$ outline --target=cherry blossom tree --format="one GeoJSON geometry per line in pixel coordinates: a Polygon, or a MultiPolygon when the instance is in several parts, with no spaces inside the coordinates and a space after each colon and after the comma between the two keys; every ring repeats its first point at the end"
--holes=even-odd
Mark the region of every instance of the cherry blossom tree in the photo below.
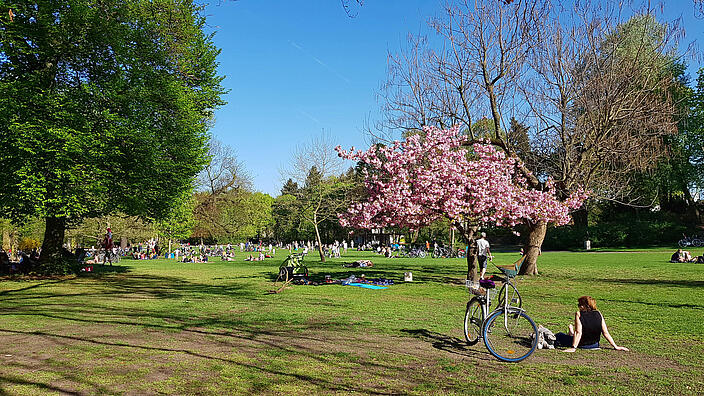
{"type": "Polygon", "coordinates": [[[557,198],[553,181],[547,179],[544,190],[529,188],[520,160],[506,155],[487,142],[467,146],[467,136],[461,134],[458,126],[447,129],[425,127],[422,132],[410,135],[403,141],[395,141],[391,146],[375,145],[365,151],[336,149],[341,158],[357,161],[361,165],[368,196],[366,201],[355,203],[339,216],[342,225],[368,229],[392,226],[407,227],[413,230],[426,226],[439,219],[446,218],[455,226],[469,247],[467,280],[477,281],[475,236],[480,226],[489,224],[510,227],[529,221],[541,221],[562,226],[570,221],[570,211],[579,208],[587,195],[581,188],[563,201],[557,198]]]}

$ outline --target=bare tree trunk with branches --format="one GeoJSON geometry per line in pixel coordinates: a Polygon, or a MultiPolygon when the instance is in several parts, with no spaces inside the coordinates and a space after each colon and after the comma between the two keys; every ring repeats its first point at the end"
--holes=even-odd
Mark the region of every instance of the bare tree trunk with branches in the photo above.
{"type": "Polygon", "coordinates": [[[306,143],[298,146],[293,156],[292,168],[280,171],[300,184],[304,186],[296,192],[296,199],[303,219],[313,226],[318,247],[318,251],[321,263],[326,261],[319,227],[325,220],[337,219],[337,214],[347,206],[347,185],[339,180],[342,168],[342,162],[334,150],[334,146],[329,136],[322,134],[306,143]]]}
{"type": "MultiPolygon", "coordinates": [[[[677,38],[675,24],[661,30],[649,21],[655,12],[649,8],[640,11],[641,22],[625,20],[619,3],[615,5],[586,1],[566,10],[545,0],[519,0],[508,2],[489,0],[457,0],[449,3],[443,17],[432,20],[431,24],[443,42],[442,50],[433,50],[424,37],[410,37],[407,49],[389,57],[389,77],[380,94],[386,119],[376,127],[408,131],[427,125],[442,126],[462,124],[471,141],[488,140],[511,156],[522,159],[517,166],[531,188],[543,191],[548,176],[554,180],[560,197],[565,199],[578,188],[592,189],[599,197],[616,200],[634,170],[648,169],[663,155],[662,138],[675,130],[674,106],[667,93],[673,82],[672,76],[662,66],[677,38]],[[531,121],[530,155],[536,158],[528,163],[511,144],[506,126],[508,116],[531,121]],[[478,128],[479,120],[488,115],[489,127],[478,128]],[[573,20],[565,26],[560,18],[567,15],[573,20]],[[633,23],[645,23],[634,28],[633,23]]],[[[548,225],[527,220],[524,250],[527,254],[522,273],[537,274],[537,260],[548,225]]]]}

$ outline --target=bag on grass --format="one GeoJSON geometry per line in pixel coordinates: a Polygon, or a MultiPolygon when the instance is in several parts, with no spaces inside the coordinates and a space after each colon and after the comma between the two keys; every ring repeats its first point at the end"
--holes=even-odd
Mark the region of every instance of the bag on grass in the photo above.
{"type": "Polygon", "coordinates": [[[556,338],[553,332],[541,325],[538,326],[538,342],[537,349],[555,349],[555,342],[556,338]]]}

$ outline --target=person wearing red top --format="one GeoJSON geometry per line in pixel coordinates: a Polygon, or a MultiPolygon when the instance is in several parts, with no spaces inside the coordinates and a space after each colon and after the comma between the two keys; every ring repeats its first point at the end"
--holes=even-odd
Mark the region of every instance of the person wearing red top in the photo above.
{"type": "Polygon", "coordinates": [[[105,261],[108,261],[112,266],[112,255],[114,254],[113,249],[114,246],[113,241],[111,228],[108,227],[105,236],[104,235],[103,245],[105,249],[105,261]]]}

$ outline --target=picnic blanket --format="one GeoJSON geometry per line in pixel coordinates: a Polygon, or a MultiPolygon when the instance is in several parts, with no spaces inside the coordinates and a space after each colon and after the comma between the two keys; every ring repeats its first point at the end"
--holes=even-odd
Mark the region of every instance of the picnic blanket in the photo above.
{"type": "Polygon", "coordinates": [[[350,283],[347,285],[353,286],[370,289],[387,289],[387,287],[379,286],[371,284],[359,283],[350,283]]]}

